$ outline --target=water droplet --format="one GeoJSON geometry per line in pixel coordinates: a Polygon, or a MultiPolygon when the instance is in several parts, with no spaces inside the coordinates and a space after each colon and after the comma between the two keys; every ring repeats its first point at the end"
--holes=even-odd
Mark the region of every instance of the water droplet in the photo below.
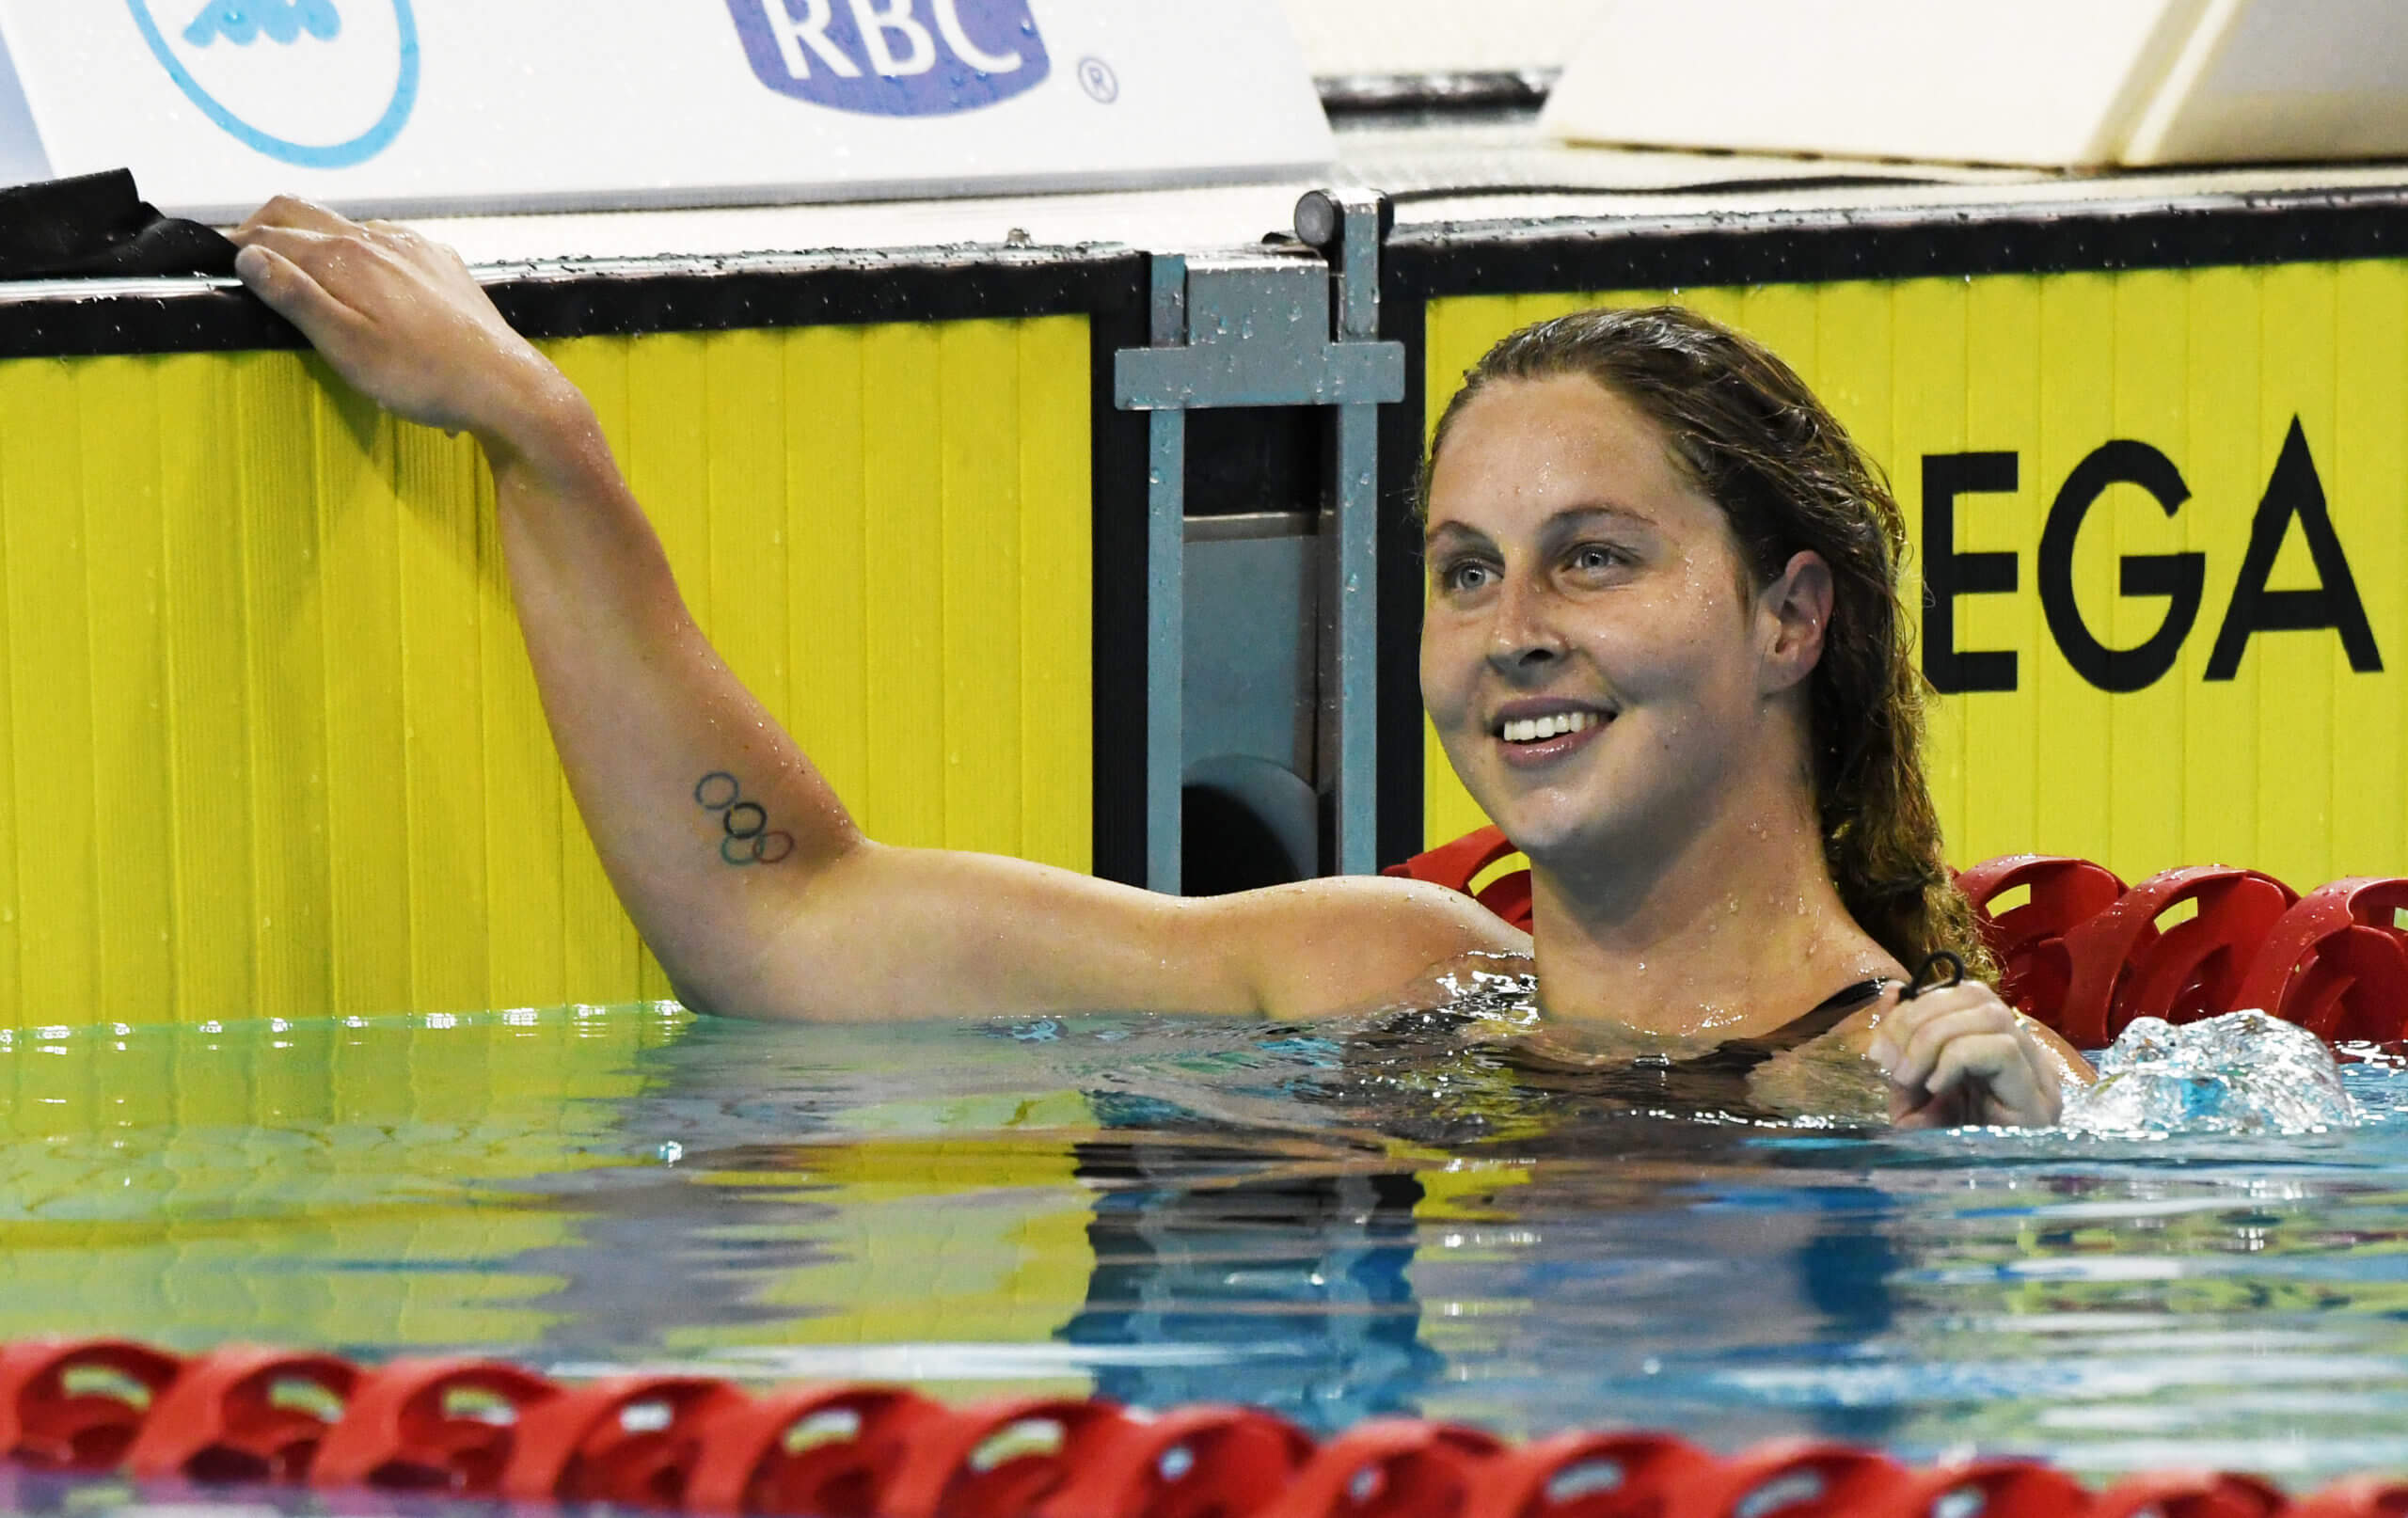
{"type": "Polygon", "coordinates": [[[674,1165],[683,1158],[684,1152],[682,1145],[675,1141],[663,1141],[657,1146],[657,1157],[663,1164],[674,1165]]]}

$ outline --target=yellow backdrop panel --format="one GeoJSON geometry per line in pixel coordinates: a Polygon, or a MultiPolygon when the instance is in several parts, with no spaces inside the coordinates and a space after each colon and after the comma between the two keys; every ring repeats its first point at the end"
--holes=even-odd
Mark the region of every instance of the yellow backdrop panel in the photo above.
{"type": "MultiPolygon", "coordinates": [[[[552,756],[506,593],[483,469],[469,443],[388,420],[301,355],[264,353],[8,361],[0,372],[0,1027],[617,1002],[667,994],[602,876],[552,756]]],[[[588,395],[667,544],[687,598],[736,671],[801,738],[875,837],[993,850],[1085,869],[1091,826],[1088,340],[1084,318],[1034,320],[575,340],[549,349],[588,395]]]]}
{"type": "MultiPolygon", "coordinates": [[[[1958,862],[2025,849],[2091,856],[2131,880],[2171,865],[2222,862],[2264,868],[2303,889],[2346,874],[2408,874],[2408,780],[2401,762],[2408,632],[2408,263],[2379,262],[1465,298],[1434,303],[1428,315],[1432,422],[1487,345],[1521,324],[1587,307],[1674,300],[1756,335],[1798,368],[1890,474],[1911,530],[1921,533],[1925,458],[1976,451],[2017,454],[2017,489],[1956,497],[1955,551],[2013,554],[2017,589],[1956,599],[1957,648],[2015,655],[2015,688],[1968,691],[1938,702],[1931,731],[1933,783],[1958,862]],[[2104,443],[2147,443],[2177,466],[2190,496],[2170,517],[2139,484],[2111,484],[2083,520],[2070,555],[2074,606],[2099,643],[2124,650],[2147,642],[2167,617],[2166,596],[2119,593],[2126,559],[2202,553],[2206,578],[2195,622],[2168,672],[2144,688],[2113,694],[2087,681],[2055,640],[2039,594],[2042,529],[2070,473],[2104,443]],[[2333,627],[2261,630],[2247,639],[2230,678],[2210,679],[2210,656],[2249,571],[2244,557],[2295,420],[2382,667],[2369,670],[2333,627]]],[[[2335,591],[2304,517],[2273,511],[2280,549],[2258,580],[2273,593],[2335,591]]],[[[1442,842],[1483,822],[1431,737],[1427,748],[1427,836],[1442,842]]],[[[2304,477],[2292,472],[2278,498],[2296,502],[2304,477]]],[[[1921,586],[1921,541],[1909,582],[1921,586]]]]}

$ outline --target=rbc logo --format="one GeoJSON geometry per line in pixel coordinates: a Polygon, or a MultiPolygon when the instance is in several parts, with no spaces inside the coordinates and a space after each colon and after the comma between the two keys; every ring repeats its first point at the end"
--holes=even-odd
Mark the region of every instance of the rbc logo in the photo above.
{"type": "Polygon", "coordinates": [[[128,0],[135,24],[154,55],[184,94],[218,127],[263,155],[302,166],[340,169],[364,162],[385,150],[406,124],[416,103],[420,65],[419,39],[410,0],[128,0]]]}
{"type": "Polygon", "coordinates": [[[864,114],[917,117],[944,115],[983,107],[1032,89],[1046,78],[1051,64],[1026,0],[726,0],[752,68],[761,82],[773,90],[837,109],[864,114]]]}

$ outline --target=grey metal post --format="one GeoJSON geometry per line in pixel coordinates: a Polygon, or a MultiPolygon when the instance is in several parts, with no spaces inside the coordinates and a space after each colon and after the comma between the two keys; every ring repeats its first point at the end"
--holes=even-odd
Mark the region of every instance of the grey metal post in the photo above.
{"type": "MultiPolygon", "coordinates": [[[[1338,734],[1335,832],[1336,868],[1343,874],[1371,874],[1377,869],[1377,543],[1378,539],[1377,404],[1357,402],[1338,406],[1335,507],[1337,673],[1335,724],[1338,734]]],[[[1375,341],[1379,331],[1380,211],[1375,198],[1350,195],[1343,201],[1337,340],[1375,341]]]]}
{"type": "Polygon", "coordinates": [[[1403,397],[1405,356],[1402,344],[1376,340],[1382,203],[1376,197],[1311,192],[1298,205],[1298,232],[1330,261],[1261,247],[1191,258],[1159,254],[1152,260],[1150,344],[1115,354],[1115,404],[1150,412],[1148,547],[1147,884],[1159,892],[1181,889],[1184,672],[1184,413],[1194,408],[1326,405],[1339,410],[1339,471],[1330,537],[1331,617],[1323,633],[1327,674],[1321,770],[1336,791],[1338,869],[1366,874],[1376,864],[1376,406],[1403,397]],[[1329,263],[1342,264],[1343,279],[1332,280],[1329,263]]]}
{"type": "MultiPolygon", "coordinates": [[[[1146,802],[1146,884],[1150,891],[1178,893],[1182,884],[1182,832],[1184,656],[1184,508],[1185,410],[1166,407],[1149,412],[1148,516],[1148,683],[1146,802]]],[[[1152,260],[1149,340],[1154,348],[1176,348],[1186,342],[1186,260],[1180,255],[1158,255],[1152,260]]]]}

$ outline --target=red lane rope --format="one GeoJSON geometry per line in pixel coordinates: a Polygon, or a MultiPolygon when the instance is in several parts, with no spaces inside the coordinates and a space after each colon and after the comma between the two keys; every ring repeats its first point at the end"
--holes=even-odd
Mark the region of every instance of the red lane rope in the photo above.
{"type": "Polygon", "coordinates": [[[951,1409],[896,1386],[812,1385],[757,1397],[714,1377],[637,1375],[567,1385],[501,1361],[415,1358],[364,1369],[333,1355],[235,1345],[186,1359],[125,1340],[87,1339],[0,1345],[0,1457],[40,1470],[202,1483],[255,1482],[531,1502],[597,1502],[702,1513],[813,1514],[817,1518],[2408,1518],[2408,1479],[2353,1476],[2295,1501],[2256,1476],[2192,1471],[2137,1475],[2096,1493],[2042,1463],[2003,1459],[1917,1470],[1864,1447],[1805,1439],[1763,1445],[1722,1459],[1667,1433],[1573,1433],[1513,1447],[1478,1429],[1419,1419],[1375,1419],[1323,1443],[1262,1410],[1204,1405],[1148,1415],[1091,1399],[1011,1399],[951,1409]]]}

